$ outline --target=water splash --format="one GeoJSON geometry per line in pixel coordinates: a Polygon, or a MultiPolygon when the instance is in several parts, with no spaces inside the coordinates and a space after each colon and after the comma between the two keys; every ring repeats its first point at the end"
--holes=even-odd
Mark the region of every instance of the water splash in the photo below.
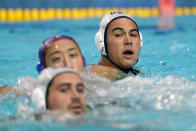
{"type": "MultiPolygon", "coordinates": [[[[91,117],[94,121],[105,121],[102,123],[107,123],[116,127],[123,128],[131,128],[136,129],[140,128],[145,129],[160,129],[165,126],[168,129],[186,129],[191,127],[195,127],[195,122],[196,110],[195,112],[196,104],[195,100],[196,94],[196,82],[187,80],[181,77],[171,76],[166,76],[168,77],[155,79],[142,77],[128,77],[122,80],[109,83],[110,87],[106,88],[101,88],[101,91],[99,93],[95,93],[93,97],[88,98],[93,104],[93,109],[91,117]],[[176,125],[176,123],[182,124],[184,126],[176,125]],[[187,123],[183,121],[187,119],[187,123]],[[158,125],[154,125],[155,122],[158,125]]],[[[98,84],[96,88],[99,88],[98,84]]]]}
{"type": "MultiPolygon", "coordinates": [[[[32,125],[32,122],[37,122],[39,126],[43,126],[44,123],[51,123],[54,127],[57,121],[67,125],[62,127],[66,128],[71,125],[82,125],[99,124],[121,129],[130,129],[137,130],[141,129],[154,130],[159,130],[163,128],[168,130],[177,129],[181,130],[192,129],[196,129],[196,110],[195,112],[196,104],[195,100],[196,98],[196,82],[194,81],[186,80],[185,78],[174,76],[168,76],[163,78],[135,77],[130,76],[124,79],[113,82],[107,79],[96,76],[94,76],[87,74],[83,76],[86,87],[86,92],[87,103],[92,109],[85,114],[76,118],[70,118],[68,114],[63,114],[59,115],[56,120],[50,115],[46,112],[37,112],[33,106],[29,98],[30,94],[30,90],[32,90],[36,84],[36,79],[28,77],[20,79],[18,85],[14,88],[17,89],[26,90],[22,92],[27,94],[22,97],[10,95],[10,97],[0,96],[0,102],[15,107],[15,113],[12,113],[12,115],[7,115],[8,118],[6,122],[0,122],[3,125],[10,121],[15,122],[19,120],[22,122],[28,120],[32,125]],[[7,103],[6,99],[10,100],[12,101],[18,99],[14,104],[7,103]],[[32,88],[29,90],[26,88],[28,87],[32,88]]],[[[11,108],[7,113],[9,114],[11,112],[11,108]]]]}

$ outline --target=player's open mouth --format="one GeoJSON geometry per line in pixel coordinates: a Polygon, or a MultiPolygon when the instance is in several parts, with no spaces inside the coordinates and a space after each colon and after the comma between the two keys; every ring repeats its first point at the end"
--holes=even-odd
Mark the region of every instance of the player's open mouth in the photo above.
{"type": "Polygon", "coordinates": [[[134,52],[131,50],[125,50],[123,53],[123,57],[126,57],[124,58],[129,59],[133,57],[134,52]]]}

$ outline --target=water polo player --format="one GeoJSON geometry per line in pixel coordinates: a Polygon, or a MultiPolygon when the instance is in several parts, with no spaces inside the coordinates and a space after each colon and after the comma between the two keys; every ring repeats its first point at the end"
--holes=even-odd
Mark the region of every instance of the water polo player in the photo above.
{"type": "Polygon", "coordinates": [[[43,42],[39,50],[39,60],[37,64],[37,68],[38,72],[41,72],[44,68],[49,67],[69,67],[73,69],[78,72],[82,72],[84,71],[85,63],[84,57],[83,57],[80,49],[76,41],[72,38],[68,36],[61,34],[59,35],[57,35],[50,37],[43,42]]]}
{"type": "Polygon", "coordinates": [[[33,90],[32,97],[32,101],[35,105],[38,110],[42,111],[49,110],[53,111],[58,110],[62,110],[71,114],[72,115],[79,115],[84,113],[85,111],[85,99],[86,99],[84,94],[85,88],[83,81],[79,74],[75,71],[69,68],[65,67],[60,67],[58,68],[47,68],[43,70],[40,74],[38,78],[38,83],[37,87],[33,90]]]}
{"type": "MultiPolygon", "coordinates": [[[[98,64],[106,67],[110,67],[116,69],[117,69],[127,74],[130,73],[136,75],[140,72],[139,71],[135,69],[133,69],[134,65],[137,63],[142,45],[142,36],[135,21],[134,21],[132,17],[127,14],[120,12],[114,12],[108,14],[103,17],[100,23],[98,32],[96,33],[95,38],[95,42],[97,47],[101,54],[102,55],[98,64]]],[[[94,71],[97,73],[98,69],[94,71]]]]}

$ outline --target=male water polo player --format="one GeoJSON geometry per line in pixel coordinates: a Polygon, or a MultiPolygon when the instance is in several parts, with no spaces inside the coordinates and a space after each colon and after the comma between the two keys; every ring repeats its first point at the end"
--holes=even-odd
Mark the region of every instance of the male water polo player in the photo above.
{"type": "MultiPolygon", "coordinates": [[[[103,17],[99,25],[99,29],[95,36],[95,42],[97,47],[101,54],[100,62],[97,64],[106,67],[110,67],[116,69],[117,69],[127,74],[131,73],[132,74],[136,75],[140,72],[132,67],[138,62],[141,46],[142,48],[142,36],[135,21],[127,14],[120,12],[115,12],[107,14],[103,17]]],[[[98,67],[94,72],[99,72],[99,71],[98,67]]]]}
{"type": "Polygon", "coordinates": [[[69,68],[64,67],[64,68],[60,67],[58,68],[47,68],[43,70],[40,74],[38,78],[38,85],[34,90],[32,94],[32,101],[39,110],[44,111],[47,109],[53,111],[58,110],[62,110],[69,113],[73,115],[79,115],[84,113],[85,111],[85,94],[84,96],[85,87],[83,83],[83,81],[79,74],[75,71],[69,68]]]}

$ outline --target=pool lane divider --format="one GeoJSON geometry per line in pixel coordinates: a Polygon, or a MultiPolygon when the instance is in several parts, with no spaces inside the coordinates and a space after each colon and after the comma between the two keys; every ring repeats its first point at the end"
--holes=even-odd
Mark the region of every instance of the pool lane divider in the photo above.
{"type": "MultiPolygon", "coordinates": [[[[46,8],[36,9],[38,8],[28,9],[29,8],[23,9],[19,8],[15,9],[9,8],[11,9],[0,8],[0,22],[8,22],[35,21],[40,21],[64,19],[72,19],[79,20],[77,19],[96,18],[100,18],[104,15],[110,12],[119,11],[125,12],[133,17],[146,18],[154,17],[158,17],[159,15],[159,10],[157,7],[151,8],[145,7],[147,8],[143,8],[137,7],[139,8],[71,8],[73,9],[67,8],[52,8],[44,9],[46,8]]],[[[196,7],[188,8],[190,7],[176,7],[175,9],[174,16],[191,15],[196,15],[196,7]]]]}

